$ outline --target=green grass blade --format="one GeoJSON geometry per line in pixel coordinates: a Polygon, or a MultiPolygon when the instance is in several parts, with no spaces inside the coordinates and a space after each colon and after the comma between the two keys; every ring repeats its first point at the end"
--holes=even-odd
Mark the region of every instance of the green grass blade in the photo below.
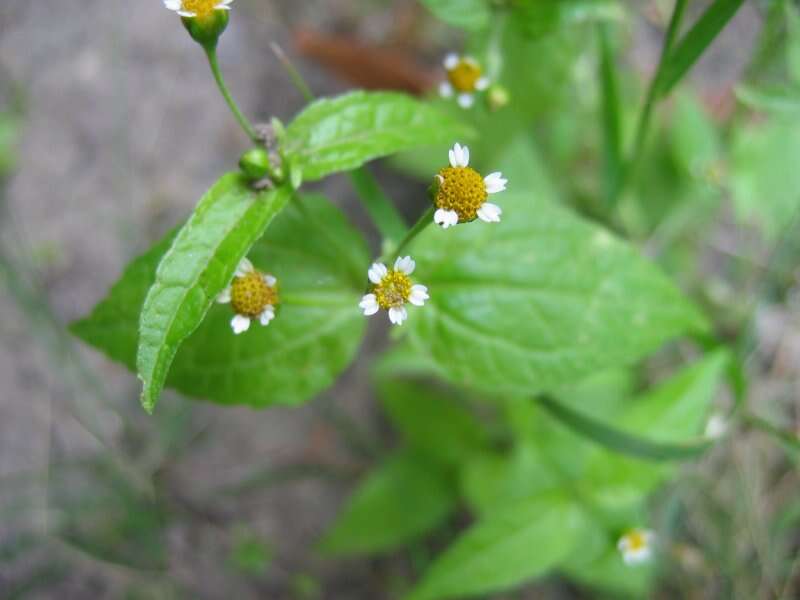
{"type": "Polygon", "coordinates": [[[705,12],[674,49],[668,59],[660,78],[658,94],[665,97],[686,74],[733,17],[745,0],[716,0],[705,12]]]}

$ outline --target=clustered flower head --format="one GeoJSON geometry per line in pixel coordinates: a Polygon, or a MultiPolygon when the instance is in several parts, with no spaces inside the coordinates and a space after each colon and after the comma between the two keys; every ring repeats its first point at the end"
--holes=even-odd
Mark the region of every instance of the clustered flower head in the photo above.
{"type": "Polygon", "coordinates": [[[255,269],[250,261],[244,257],[240,262],[230,285],[217,296],[217,303],[230,303],[235,314],[231,321],[231,326],[234,333],[239,334],[248,330],[253,319],[257,319],[264,326],[268,325],[275,316],[275,308],[278,303],[277,282],[275,277],[255,269]]]}
{"type": "Polygon", "coordinates": [[[490,81],[482,72],[480,64],[470,56],[460,56],[454,53],[449,53],[444,60],[444,64],[447,74],[447,81],[441,82],[439,91],[442,97],[449,98],[455,95],[458,103],[463,108],[470,108],[474,103],[476,92],[485,90],[489,87],[490,81]]]}
{"type": "Polygon", "coordinates": [[[198,17],[202,18],[208,16],[216,10],[230,10],[230,5],[234,0],[164,0],[165,7],[176,12],[183,17],[198,17]]]}
{"type": "Polygon", "coordinates": [[[624,562],[628,565],[635,565],[643,563],[649,560],[653,553],[653,548],[655,541],[655,535],[652,531],[638,528],[634,528],[625,533],[619,540],[617,546],[622,556],[624,562]]]}
{"type": "Polygon", "coordinates": [[[444,228],[472,221],[478,218],[485,222],[499,222],[502,211],[500,207],[487,201],[489,195],[497,193],[506,189],[507,180],[503,178],[501,172],[494,172],[482,178],[480,174],[469,166],[469,148],[456,143],[449,153],[450,166],[441,169],[435,177],[432,193],[435,206],[434,222],[444,228]]]}
{"type": "Polygon", "coordinates": [[[415,268],[415,261],[409,256],[397,258],[392,269],[388,269],[384,264],[379,262],[373,263],[368,272],[369,281],[373,284],[371,292],[363,296],[359,306],[367,316],[377,313],[380,309],[387,310],[390,322],[400,326],[407,318],[406,302],[422,307],[429,297],[426,285],[413,284],[410,276],[415,268]]]}

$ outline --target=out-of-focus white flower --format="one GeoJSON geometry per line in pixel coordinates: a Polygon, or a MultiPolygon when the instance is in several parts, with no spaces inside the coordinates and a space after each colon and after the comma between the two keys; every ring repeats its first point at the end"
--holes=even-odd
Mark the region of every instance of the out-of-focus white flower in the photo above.
{"type": "Polygon", "coordinates": [[[486,90],[490,86],[490,81],[482,72],[481,66],[474,58],[467,56],[460,56],[454,53],[450,53],[445,58],[443,63],[447,74],[447,80],[441,83],[439,89],[440,95],[445,98],[456,97],[459,106],[466,109],[474,105],[475,93],[486,90]]]}
{"type": "Polygon", "coordinates": [[[625,533],[619,540],[617,546],[621,554],[624,561],[627,565],[636,565],[647,561],[652,557],[655,540],[655,535],[652,531],[638,528],[634,528],[625,533]]]}

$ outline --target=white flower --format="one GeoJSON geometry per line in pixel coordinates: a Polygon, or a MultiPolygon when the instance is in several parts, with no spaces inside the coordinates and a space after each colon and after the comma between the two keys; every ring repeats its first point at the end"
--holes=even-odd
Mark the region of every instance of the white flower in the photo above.
{"type": "Polygon", "coordinates": [[[453,52],[445,57],[443,63],[447,73],[447,80],[441,83],[439,87],[439,92],[442,97],[449,98],[456,96],[458,104],[463,108],[470,108],[474,103],[474,96],[475,92],[486,90],[490,84],[489,79],[483,75],[479,63],[474,59],[467,56],[461,57],[453,52]]]}
{"type": "Polygon", "coordinates": [[[234,0],[164,0],[164,6],[168,9],[178,13],[181,17],[190,17],[205,16],[216,10],[230,10],[230,5],[234,0]]]}
{"type": "Polygon", "coordinates": [[[724,416],[718,413],[714,413],[710,417],[707,422],[704,433],[707,438],[714,439],[719,439],[727,432],[728,426],[728,422],[724,416]]]}
{"type": "Polygon", "coordinates": [[[404,304],[409,303],[421,307],[429,297],[426,285],[414,284],[410,277],[415,268],[415,261],[409,256],[397,258],[392,269],[388,269],[384,264],[377,262],[372,264],[368,271],[368,279],[373,284],[371,293],[365,294],[362,298],[359,306],[367,316],[373,315],[381,309],[387,310],[391,324],[401,325],[407,318],[408,314],[404,304]]]}
{"type": "Polygon", "coordinates": [[[230,303],[235,313],[231,321],[231,328],[235,334],[239,334],[249,329],[252,320],[257,319],[265,327],[275,316],[275,307],[278,302],[277,281],[274,276],[258,271],[247,258],[243,258],[238,265],[231,283],[217,297],[217,303],[230,303]]]}
{"type": "Polygon", "coordinates": [[[655,535],[652,531],[637,528],[630,530],[619,539],[617,546],[626,565],[634,566],[646,562],[652,557],[655,540],[655,535]]]}
{"type": "Polygon", "coordinates": [[[469,222],[478,218],[487,223],[499,222],[503,210],[497,205],[486,201],[489,195],[501,192],[506,189],[507,181],[500,172],[494,172],[483,178],[469,166],[470,153],[468,147],[456,143],[449,152],[450,167],[445,167],[437,173],[434,184],[433,200],[436,207],[433,217],[435,223],[445,229],[459,223],[469,222]]]}

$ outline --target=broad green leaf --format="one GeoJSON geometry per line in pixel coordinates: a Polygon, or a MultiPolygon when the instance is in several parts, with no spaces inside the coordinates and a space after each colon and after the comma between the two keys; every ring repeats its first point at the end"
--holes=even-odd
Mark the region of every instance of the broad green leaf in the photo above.
{"type": "MultiPolygon", "coordinates": [[[[595,560],[588,563],[581,563],[577,565],[568,564],[564,566],[564,572],[568,577],[605,595],[597,596],[612,598],[619,600],[649,598],[648,591],[655,571],[652,564],[638,565],[634,567],[629,566],[624,563],[617,549],[610,545],[603,554],[595,560]]],[[[580,555],[580,551],[576,551],[574,555],[580,555]]]]}
{"type": "MultiPolygon", "coordinates": [[[[197,330],[184,343],[176,356],[166,384],[191,396],[209,399],[222,404],[244,404],[260,407],[276,404],[299,404],[329,386],[349,363],[359,345],[365,321],[356,306],[363,289],[364,267],[369,261],[367,249],[359,233],[348,224],[341,213],[323,198],[312,196],[293,200],[272,224],[263,238],[255,244],[248,255],[256,267],[277,277],[280,299],[275,319],[266,327],[255,325],[241,335],[233,335],[229,324],[232,314],[230,306],[215,304],[197,330]]],[[[88,317],[73,324],[72,329],[79,337],[132,369],[135,363],[139,313],[146,294],[155,277],[156,267],[171,241],[168,237],[130,264],[120,280],[88,317]]]]}
{"type": "Polygon", "coordinates": [[[714,0],[690,30],[671,51],[662,71],[658,85],[658,92],[663,96],[667,95],[671,90],[693,66],[700,57],[733,17],[745,0],[714,0]]]}
{"type": "Polygon", "coordinates": [[[752,109],[769,112],[791,114],[795,115],[800,114],[800,85],[777,85],[756,88],[742,83],[735,90],[736,98],[741,102],[752,109]]]}
{"type": "Polygon", "coordinates": [[[344,509],[320,543],[320,550],[327,554],[338,555],[370,554],[390,551],[419,538],[443,522],[454,510],[456,503],[455,489],[439,468],[424,459],[421,455],[406,451],[395,455],[379,466],[357,487],[344,509]]]}
{"type": "Polygon", "coordinates": [[[543,397],[538,401],[550,414],[580,434],[597,443],[616,452],[647,460],[678,460],[698,455],[707,449],[711,441],[697,437],[703,421],[723,375],[729,359],[725,352],[717,352],[683,371],[640,399],[636,400],[620,415],[614,420],[592,417],[578,409],[574,409],[551,398],[543,397]]]}
{"type": "Polygon", "coordinates": [[[426,384],[413,380],[391,379],[380,383],[379,388],[384,409],[397,429],[402,433],[410,446],[429,456],[440,460],[445,464],[452,465],[464,461],[469,455],[478,451],[486,446],[488,440],[485,432],[453,390],[440,385],[426,384]]]}
{"type": "Polygon", "coordinates": [[[486,168],[493,170],[522,162],[528,175],[514,169],[508,173],[510,190],[491,198],[503,208],[503,222],[493,226],[477,221],[448,230],[431,227],[422,234],[411,251],[418,264],[417,278],[429,288],[431,298],[424,308],[414,311],[408,327],[415,344],[425,348],[442,371],[454,382],[493,393],[528,396],[575,381],[599,370],[630,364],[682,333],[705,328],[705,320],[660,271],[629,246],[605,230],[584,221],[552,202],[551,188],[542,177],[537,156],[515,143],[509,156],[517,158],[486,168]],[[514,181],[532,181],[521,190],[514,181]]]}
{"type": "Polygon", "coordinates": [[[731,144],[730,173],[730,184],[737,215],[741,220],[754,221],[761,225],[768,238],[774,238],[782,234],[793,221],[800,202],[800,171],[797,167],[797,158],[800,154],[800,119],[776,116],[763,123],[735,129],[731,144]]]}
{"type": "Polygon", "coordinates": [[[470,135],[470,129],[457,120],[441,113],[431,106],[406,95],[397,93],[356,91],[335,98],[318,100],[303,110],[287,128],[284,150],[293,164],[302,170],[304,181],[314,181],[334,172],[355,169],[370,160],[416,147],[439,143],[448,143],[470,135]]]}
{"type": "Polygon", "coordinates": [[[542,575],[559,563],[572,548],[580,518],[579,510],[565,497],[558,495],[544,495],[522,501],[488,516],[471,527],[454,542],[432,565],[406,600],[432,600],[480,595],[511,588],[542,575]]]}
{"type": "Polygon", "coordinates": [[[672,149],[676,160],[681,168],[691,177],[704,179],[708,178],[709,171],[722,156],[721,140],[719,132],[713,121],[697,98],[688,94],[677,94],[670,132],[672,149]]]}
{"type": "Polygon", "coordinates": [[[514,0],[513,5],[512,20],[528,35],[534,37],[540,36],[556,30],[589,21],[621,20],[624,16],[624,11],[616,0],[514,0]]]}
{"type": "Polygon", "coordinates": [[[283,188],[256,194],[240,174],[228,174],[219,180],[200,201],[189,219],[176,235],[170,247],[160,261],[153,284],[145,299],[140,317],[137,371],[143,385],[141,401],[146,411],[152,413],[162,389],[171,364],[180,344],[198,327],[217,296],[230,281],[239,263],[275,216],[288,202],[292,192],[283,188]]]}
{"type": "Polygon", "coordinates": [[[483,29],[488,26],[490,13],[488,0],[420,0],[434,15],[449,25],[471,31],[483,29]]]}

